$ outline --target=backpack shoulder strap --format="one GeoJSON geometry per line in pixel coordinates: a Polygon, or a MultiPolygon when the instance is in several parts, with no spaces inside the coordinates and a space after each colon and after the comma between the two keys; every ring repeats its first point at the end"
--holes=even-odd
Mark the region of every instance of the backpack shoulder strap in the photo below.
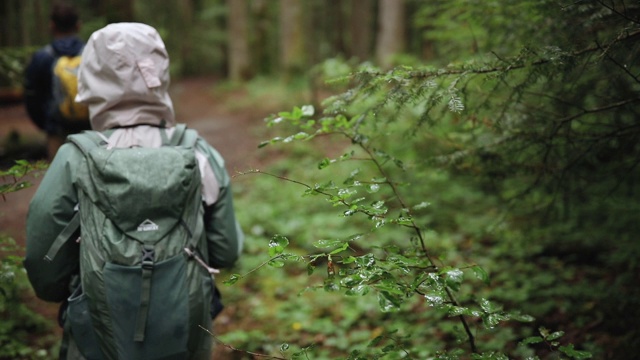
{"type": "Polygon", "coordinates": [[[163,146],[184,146],[189,148],[193,148],[198,138],[198,135],[196,131],[192,129],[188,129],[186,124],[181,123],[174,126],[174,130],[172,134],[171,139],[168,139],[165,128],[161,129],[161,134],[162,138],[163,146]]]}
{"type": "Polygon", "coordinates": [[[199,137],[199,135],[196,130],[192,129],[186,129],[182,138],[180,145],[190,148],[195,148],[196,143],[199,137]]]}
{"type": "Polygon", "coordinates": [[[75,145],[83,154],[85,157],[91,149],[107,144],[107,138],[102,134],[98,132],[94,131],[84,131],[80,133],[67,136],[67,141],[75,145]]]}
{"type": "MultiPolygon", "coordinates": [[[[52,261],[62,246],[69,240],[70,240],[80,227],[80,218],[78,209],[75,209],[75,213],[67,225],[59,234],[51,245],[44,258],[47,261],[52,261]]],[[[90,150],[99,146],[106,142],[106,138],[101,134],[94,131],[85,131],[85,132],[68,136],[67,141],[75,145],[83,154],[85,158],[90,150]]]]}
{"type": "Polygon", "coordinates": [[[74,233],[80,228],[80,218],[79,213],[76,209],[73,216],[70,221],[64,229],[60,233],[56,238],[45,255],[44,260],[49,262],[53,261],[53,260],[60,249],[66,242],[72,238],[74,233]]]}
{"type": "Polygon", "coordinates": [[[180,145],[185,132],[187,128],[185,124],[180,123],[175,126],[175,129],[169,143],[170,146],[176,146],[180,145]]]}

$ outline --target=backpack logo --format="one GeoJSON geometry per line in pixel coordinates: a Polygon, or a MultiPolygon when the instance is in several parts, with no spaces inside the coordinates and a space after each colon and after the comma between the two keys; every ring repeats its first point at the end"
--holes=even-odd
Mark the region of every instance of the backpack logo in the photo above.
{"type": "Polygon", "coordinates": [[[159,229],[158,225],[152,222],[151,220],[147,219],[141,223],[137,228],[137,231],[142,232],[151,231],[155,231],[159,230],[159,229]]]}

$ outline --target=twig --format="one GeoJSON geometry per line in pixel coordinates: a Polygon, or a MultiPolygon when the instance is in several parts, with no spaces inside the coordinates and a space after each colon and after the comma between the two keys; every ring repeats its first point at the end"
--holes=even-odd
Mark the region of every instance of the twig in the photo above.
{"type": "Polygon", "coordinates": [[[198,326],[205,331],[219,344],[226,348],[236,352],[240,352],[251,355],[257,357],[269,359],[290,360],[289,359],[281,357],[253,352],[236,348],[231,345],[224,342],[214,335],[211,331],[207,329],[202,326],[198,326]]]}

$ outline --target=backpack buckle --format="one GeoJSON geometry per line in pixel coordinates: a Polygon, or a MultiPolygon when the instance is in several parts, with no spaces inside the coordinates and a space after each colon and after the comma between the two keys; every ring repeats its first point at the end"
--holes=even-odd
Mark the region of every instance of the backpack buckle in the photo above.
{"type": "Polygon", "coordinates": [[[155,251],[153,247],[154,246],[144,245],[142,249],[141,259],[142,261],[142,268],[145,269],[149,270],[153,269],[154,262],[155,258],[155,251]]]}

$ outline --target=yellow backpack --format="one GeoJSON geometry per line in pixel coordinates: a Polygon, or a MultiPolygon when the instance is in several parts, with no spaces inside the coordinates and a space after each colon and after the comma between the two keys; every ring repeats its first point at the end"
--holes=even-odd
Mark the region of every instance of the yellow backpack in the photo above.
{"type": "Polygon", "coordinates": [[[78,91],[78,71],[81,61],[81,55],[71,56],[56,56],[52,48],[49,50],[54,55],[52,88],[55,111],[60,118],[64,121],[74,122],[89,121],[89,111],[86,105],[74,102],[78,91]]]}

